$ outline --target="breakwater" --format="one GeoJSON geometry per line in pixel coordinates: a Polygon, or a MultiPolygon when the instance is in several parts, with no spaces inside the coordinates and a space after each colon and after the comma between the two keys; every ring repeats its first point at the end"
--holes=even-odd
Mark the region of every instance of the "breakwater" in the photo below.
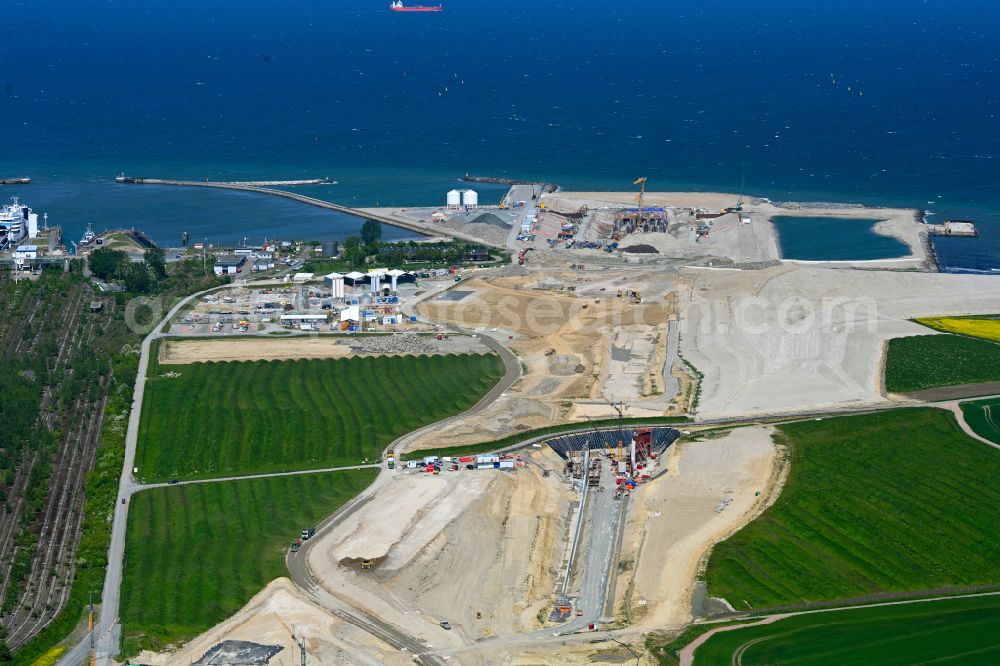
{"type": "Polygon", "coordinates": [[[353,208],[292,192],[249,184],[205,181],[189,181],[141,178],[143,179],[115,180],[120,183],[133,184],[148,184],[172,186],[213,188],[257,193],[284,198],[364,219],[369,219],[422,234],[471,241],[483,246],[505,249],[503,245],[488,242],[471,235],[439,227],[435,225],[413,221],[407,219],[370,210],[364,210],[353,208]]]}
{"type": "MultiPolygon", "coordinates": [[[[338,183],[327,178],[319,179],[287,180],[247,181],[204,181],[204,185],[230,186],[263,187],[297,186],[304,185],[333,185],[338,183]]],[[[123,174],[116,177],[116,182],[126,184],[172,185],[177,184],[195,184],[197,181],[176,181],[161,179],[127,176],[123,174]]]]}

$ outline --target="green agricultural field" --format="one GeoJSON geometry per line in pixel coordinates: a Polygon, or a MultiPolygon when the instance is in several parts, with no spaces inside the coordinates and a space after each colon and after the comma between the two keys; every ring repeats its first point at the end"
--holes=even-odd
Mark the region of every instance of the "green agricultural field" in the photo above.
{"type": "Polygon", "coordinates": [[[718,633],[695,651],[695,665],[743,664],[749,666],[755,664],[810,666],[869,666],[908,666],[914,664],[942,663],[985,666],[1000,663],[1000,596],[985,596],[868,608],[849,609],[796,616],[767,625],[718,633]]]}
{"type": "Polygon", "coordinates": [[[270,581],[287,573],[284,564],[285,549],[304,527],[314,525],[367,486],[375,477],[377,469],[175,486],[143,491],[132,498],[126,551],[121,613],[124,625],[126,654],[134,654],[145,648],[160,650],[167,644],[192,638],[234,613],[270,581]]]}
{"type": "Polygon", "coordinates": [[[964,402],[960,404],[965,419],[969,426],[979,435],[1000,445],[1000,399],[983,400],[964,402]]]}
{"type": "Polygon", "coordinates": [[[896,338],[889,341],[886,360],[885,381],[887,391],[898,393],[912,392],[930,388],[996,381],[1000,381],[1000,345],[990,341],[948,334],[896,338]]]}
{"type": "Polygon", "coordinates": [[[377,459],[382,449],[398,436],[471,407],[503,376],[503,362],[497,355],[412,356],[213,363],[161,366],[147,384],[137,454],[140,476],[147,482],[179,478],[200,478],[349,465],[377,459]]]}
{"type": "Polygon", "coordinates": [[[706,573],[709,595],[727,599],[737,610],[851,598],[877,593],[1000,583],[1000,453],[961,433],[951,413],[933,408],[918,408],[789,424],[780,428],[790,452],[790,474],[778,500],[765,513],[712,551],[706,573]]]}

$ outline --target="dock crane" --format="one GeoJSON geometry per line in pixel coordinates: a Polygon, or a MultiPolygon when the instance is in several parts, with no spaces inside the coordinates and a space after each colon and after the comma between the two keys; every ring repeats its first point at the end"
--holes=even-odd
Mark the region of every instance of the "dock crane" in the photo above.
{"type": "Polygon", "coordinates": [[[640,191],[635,196],[638,206],[636,221],[638,225],[642,225],[644,221],[643,213],[644,205],[644,201],[645,185],[647,178],[645,176],[637,178],[632,185],[640,185],[640,191]]]}

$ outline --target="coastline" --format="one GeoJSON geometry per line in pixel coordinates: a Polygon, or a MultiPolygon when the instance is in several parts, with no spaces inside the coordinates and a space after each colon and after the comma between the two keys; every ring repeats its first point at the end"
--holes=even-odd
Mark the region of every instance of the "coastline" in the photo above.
{"type": "MultiPolygon", "coordinates": [[[[900,208],[877,208],[854,204],[819,202],[773,202],[762,197],[716,192],[645,192],[644,206],[714,211],[718,212],[734,207],[742,199],[743,205],[740,214],[751,217],[751,224],[742,224],[737,213],[730,213],[710,220],[712,228],[707,237],[697,240],[680,232],[631,234],[621,241],[623,246],[639,243],[653,245],[661,257],[697,260],[712,259],[710,266],[723,268],[727,265],[714,260],[733,262],[731,267],[766,265],[776,262],[838,267],[901,269],[939,272],[936,254],[920,219],[921,210],[900,208]],[[794,216],[881,220],[872,227],[875,233],[897,239],[906,245],[909,254],[893,258],[850,260],[798,260],[782,258],[778,232],[772,221],[777,216],[794,216]]],[[[635,192],[581,192],[561,191],[544,198],[564,209],[584,205],[592,210],[635,205],[635,192]]]]}

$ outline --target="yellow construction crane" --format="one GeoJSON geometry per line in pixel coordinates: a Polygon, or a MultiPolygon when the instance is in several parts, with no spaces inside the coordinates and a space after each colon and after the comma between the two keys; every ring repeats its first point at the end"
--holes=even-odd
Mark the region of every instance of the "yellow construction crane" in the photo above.
{"type": "Polygon", "coordinates": [[[642,225],[644,220],[643,216],[645,184],[647,179],[646,177],[640,177],[634,181],[633,185],[640,185],[640,191],[635,197],[638,205],[637,218],[637,224],[642,225]]]}

